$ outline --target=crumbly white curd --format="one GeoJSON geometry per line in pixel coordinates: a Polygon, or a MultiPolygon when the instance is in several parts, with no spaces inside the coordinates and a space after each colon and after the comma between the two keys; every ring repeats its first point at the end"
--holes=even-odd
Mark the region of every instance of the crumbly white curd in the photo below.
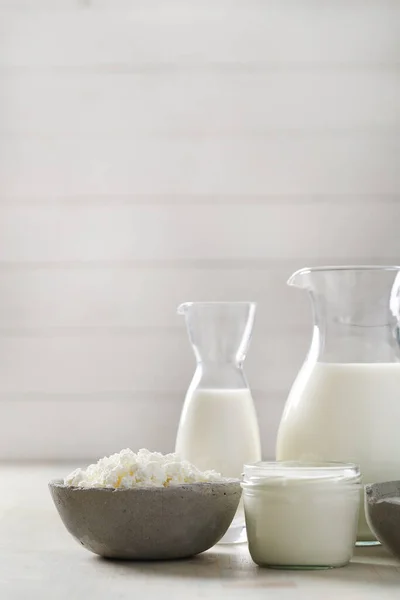
{"type": "Polygon", "coordinates": [[[85,469],[78,468],[68,475],[64,480],[65,485],[84,488],[104,488],[125,489],[142,486],[151,487],[163,487],[200,482],[212,482],[224,480],[222,475],[213,470],[201,471],[187,460],[181,460],[178,454],[172,453],[164,455],[158,452],[152,452],[146,449],[140,449],[136,454],[130,449],[125,449],[120,452],[107,457],[102,458],[96,463],[90,465],[85,469]]]}

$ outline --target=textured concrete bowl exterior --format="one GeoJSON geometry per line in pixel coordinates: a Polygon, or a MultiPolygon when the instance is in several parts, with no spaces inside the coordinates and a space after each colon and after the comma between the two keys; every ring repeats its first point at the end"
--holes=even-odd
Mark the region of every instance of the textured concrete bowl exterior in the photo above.
{"type": "Polygon", "coordinates": [[[365,511],[368,524],[377,539],[394,555],[400,559],[400,481],[391,481],[389,482],[377,483],[365,486],[365,511]]]}
{"type": "Polygon", "coordinates": [[[55,505],[66,528],[81,545],[94,553],[104,557],[119,559],[148,560],[165,560],[189,557],[207,550],[219,541],[229,528],[238,506],[241,494],[240,480],[231,480],[215,483],[199,483],[159,488],[108,489],[104,488],[86,489],[64,485],[60,479],[49,483],[50,491],[55,505]]]}

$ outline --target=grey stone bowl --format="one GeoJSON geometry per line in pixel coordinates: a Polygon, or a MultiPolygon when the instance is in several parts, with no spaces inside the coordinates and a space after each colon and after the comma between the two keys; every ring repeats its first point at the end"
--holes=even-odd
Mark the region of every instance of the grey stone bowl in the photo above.
{"type": "Polygon", "coordinates": [[[370,528],[376,537],[381,543],[385,547],[396,557],[400,559],[400,481],[391,481],[389,482],[377,483],[365,486],[365,511],[368,524],[370,528]]]}
{"type": "Polygon", "coordinates": [[[74,538],[84,547],[94,553],[104,557],[119,559],[148,560],[165,560],[189,557],[209,549],[220,540],[229,528],[238,506],[241,495],[240,480],[226,480],[222,482],[198,483],[158,488],[152,487],[139,487],[131,489],[83,488],[64,485],[60,479],[49,482],[49,487],[54,503],[65,526],[74,538]]]}

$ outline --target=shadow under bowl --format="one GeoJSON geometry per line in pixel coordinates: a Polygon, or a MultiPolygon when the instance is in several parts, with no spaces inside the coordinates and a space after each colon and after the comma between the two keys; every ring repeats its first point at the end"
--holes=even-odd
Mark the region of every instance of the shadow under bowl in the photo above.
{"type": "Polygon", "coordinates": [[[391,481],[387,482],[366,485],[365,490],[365,512],[368,524],[373,533],[383,546],[388,550],[396,557],[400,559],[400,481],[391,481]]]}
{"type": "Polygon", "coordinates": [[[139,487],[130,489],[82,488],[64,485],[61,479],[49,482],[49,487],[54,503],[67,530],[83,547],[100,556],[117,559],[146,560],[169,560],[189,557],[208,550],[222,538],[228,529],[235,515],[241,495],[240,480],[226,480],[222,482],[197,483],[158,488],[154,487],[139,487]]]}

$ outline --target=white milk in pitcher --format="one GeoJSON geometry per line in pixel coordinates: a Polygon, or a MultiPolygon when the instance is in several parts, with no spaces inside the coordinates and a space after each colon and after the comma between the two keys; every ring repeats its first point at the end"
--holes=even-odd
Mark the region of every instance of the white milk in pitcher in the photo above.
{"type": "Polygon", "coordinates": [[[243,464],[259,461],[261,457],[260,437],[256,414],[252,397],[249,388],[242,389],[195,389],[192,393],[189,389],[184,406],[177,435],[176,450],[182,458],[190,461],[200,469],[205,470],[214,469],[225,477],[239,478],[243,471],[243,464]]]}
{"type": "MultiPolygon", "coordinates": [[[[290,460],[313,461],[317,460],[354,462],[360,465],[363,484],[388,480],[400,479],[400,363],[362,363],[358,364],[316,363],[311,370],[303,368],[294,384],[289,396],[278,432],[277,460],[290,460]]],[[[365,521],[362,509],[358,537],[365,540],[374,539],[365,521]]]]}

